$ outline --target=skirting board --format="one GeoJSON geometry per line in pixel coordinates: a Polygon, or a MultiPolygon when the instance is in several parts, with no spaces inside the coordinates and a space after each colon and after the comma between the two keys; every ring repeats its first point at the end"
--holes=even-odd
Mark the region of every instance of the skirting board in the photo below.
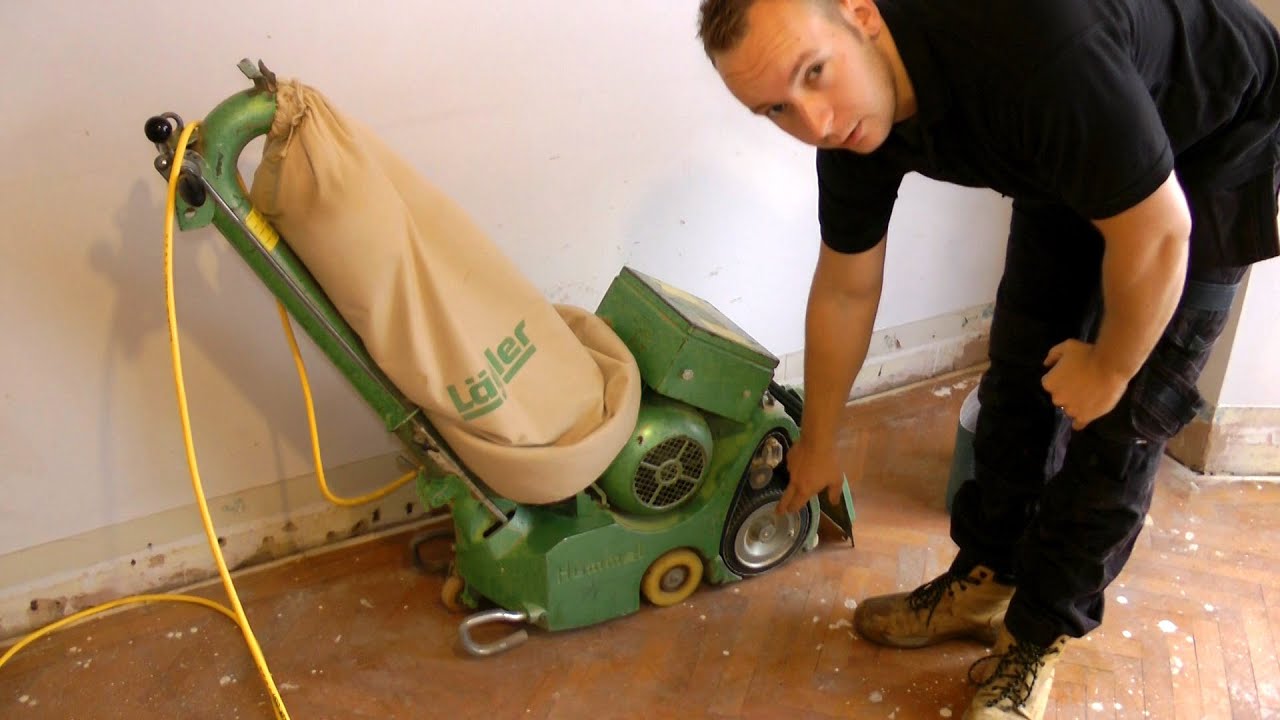
{"type": "Polygon", "coordinates": [[[1239,476],[1280,476],[1280,408],[1225,407],[1211,408],[1196,418],[1170,442],[1168,449],[1170,455],[1192,470],[1206,475],[1239,476]]]}
{"type": "MultiPolygon", "coordinates": [[[[195,504],[0,556],[0,639],[18,637],[79,610],[129,595],[169,591],[216,579],[216,570],[195,504]]],[[[365,534],[425,519],[411,483],[379,502],[359,508],[334,507],[320,496],[312,474],[208,500],[214,526],[223,540],[222,551],[231,570],[249,568],[365,534]]],[[[987,305],[880,331],[873,338],[867,361],[854,386],[853,399],[889,390],[984,362],[992,307],[987,305]]],[[[351,496],[377,488],[406,471],[393,453],[325,471],[332,489],[341,496],[351,496]]],[[[781,357],[777,375],[782,383],[800,382],[803,375],[803,351],[781,357]]]]}
{"type": "MultiPolygon", "coordinates": [[[[850,399],[857,399],[986,362],[993,305],[986,304],[892,328],[879,330],[872,337],[864,365],[855,380],[850,399]]],[[[782,356],[776,376],[780,383],[798,385],[803,381],[804,352],[800,351],[782,356]]]]}
{"type": "MultiPolygon", "coordinates": [[[[170,592],[217,578],[217,569],[194,502],[190,505],[0,556],[0,642],[26,634],[57,619],[110,600],[145,593],[170,592]]],[[[321,547],[427,519],[412,481],[377,502],[354,508],[333,505],[321,496],[313,473],[206,501],[228,568],[234,571],[254,567],[321,547]]],[[[381,487],[408,471],[395,453],[325,470],[331,492],[340,497],[352,497],[381,487]]]]}

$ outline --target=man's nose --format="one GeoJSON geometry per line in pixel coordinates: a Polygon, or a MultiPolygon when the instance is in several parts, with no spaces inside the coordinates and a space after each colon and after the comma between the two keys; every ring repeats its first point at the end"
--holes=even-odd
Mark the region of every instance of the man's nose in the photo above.
{"type": "Polygon", "coordinates": [[[806,140],[814,144],[818,144],[828,140],[832,132],[832,126],[833,114],[827,104],[815,99],[810,99],[798,104],[800,120],[806,140]]]}

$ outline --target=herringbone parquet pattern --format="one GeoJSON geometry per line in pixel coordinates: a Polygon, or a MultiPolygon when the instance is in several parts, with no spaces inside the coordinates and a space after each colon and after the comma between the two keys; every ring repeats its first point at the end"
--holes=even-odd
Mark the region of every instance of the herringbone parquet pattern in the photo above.
{"type": "MultiPolygon", "coordinates": [[[[856,548],[827,531],[820,549],[773,573],[726,588],[704,588],[683,604],[563,634],[535,633],[527,645],[485,661],[467,658],[455,646],[458,619],[439,605],[440,577],[422,575],[410,563],[402,533],[246,574],[237,584],[293,719],[342,718],[960,718],[969,696],[965,669],[986,651],[963,643],[910,652],[878,648],[853,637],[849,623],[853,605],[868,595],[913,587],[946,567],[952,553],[943,501],[958,408],[976,378],[970,372],[850,407],[845,438],[845,464],[857,494],[856,548]]],[[[1131,563],[1108,593],[1106,624],[1089,638],[1069,645],[1058,675],[1049,718],[1280,718],[1280,483],[1208,484],[1166,462],[1149,522],[1131,563]]],[[[238,633],[225,619],[199,608],[156,605],[88,623],[37,643],[0,672],[0,718],[270,718],[264,692],[238,633]]]]}

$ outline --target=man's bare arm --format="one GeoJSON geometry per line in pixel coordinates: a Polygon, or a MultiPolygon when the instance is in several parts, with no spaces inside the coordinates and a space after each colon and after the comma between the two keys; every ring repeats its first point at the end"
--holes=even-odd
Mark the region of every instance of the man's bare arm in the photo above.
{"type": "Polygon", "coordinates": [[[1148,357],[1172,316],[1182,292],[1186,272],[1191,221],[1186,201],[1175,175],[1171,175],[1157,191],[1133,207],[1113,217],[1094,222],[1106,241],[1102,267],[1103,317],[1096,342],[1091,345],[1072,340],[1053,347],[1045,361],[1054,368],[1044,378],[1044,386],[1079,429],[1116,406],[1127,385],[1148,357]]]}
{"type": "Polygon", "coordinates": [[[881,294],[886,243],[884,238],[873,248],[860,254],[840,254],[823,244],[810,290],[806,319],[805,364],[804,371],[805,405],[800,443],[793,448],[789,462],[791,482],[778,506],[781,512],[796,511],[821,488],[839,489],[840,474],[836,464],[836,441],[838,426],[854,380],[865,359],[881,294]]]}

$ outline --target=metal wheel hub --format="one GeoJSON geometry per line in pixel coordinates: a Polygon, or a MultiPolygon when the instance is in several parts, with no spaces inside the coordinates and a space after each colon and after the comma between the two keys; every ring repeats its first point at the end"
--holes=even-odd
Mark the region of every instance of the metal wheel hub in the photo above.
{"type": "Polygon", "coordinates": [[[681,588],[687,582],[689,575],[689,569],[682,565],[671,568],[665,572],[659,584],[662,590],[669,593],[674,592],[681,588]]]}
{"type": "Polygon", "coordinates": [[[738,562],[752,570],[767,567],[783,558],[793,546],[800,531],[801,520],[799,513],[795,512],[780,516],[776,514],[777,502],[772,502],[758,508],[748,516],[739,529],[735,538],[734,551],[738,562]]]}

